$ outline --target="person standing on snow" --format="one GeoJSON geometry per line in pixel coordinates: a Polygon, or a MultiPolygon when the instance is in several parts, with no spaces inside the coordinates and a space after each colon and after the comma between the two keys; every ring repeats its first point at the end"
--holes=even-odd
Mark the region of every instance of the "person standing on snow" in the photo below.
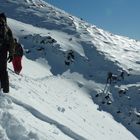
{"type": "Polygon", "coordinates": [[[7,20],[5,15],[4,13],[0,13],[0,78],[1,88],[2,88],[4,93],[8,93],[9,91],[9,81],[7,69],[7,60],[10,63],[11,62],[13,58],[14,48],[14,42],[12,32],[8,26],[7,24],[7,20]],[[9,54],[8,56],[7,58],[7,54],[9,54]]]}
{"type": "Polygon", "coordinates": [[[113,76],[112,72],[108,72],[107,79],[107,83],[111,84],[112,80],[112,74],[113,76]]]}
{"type": "Polygon", "coordinates": [[[15,51],[14,56],[12,62],[14,70],[15,73],[18,74],[21,72],[22,68],[22,62],[21,64],[23,53],[23,49],[20,43],[17,42],[17,39],[14,39],[15,51]]]}
{"type": "Polygon", "coordinates": [[[121,71],[121,72],[120,76],[123,81],[124,79],[124,71],[121,71]]]}

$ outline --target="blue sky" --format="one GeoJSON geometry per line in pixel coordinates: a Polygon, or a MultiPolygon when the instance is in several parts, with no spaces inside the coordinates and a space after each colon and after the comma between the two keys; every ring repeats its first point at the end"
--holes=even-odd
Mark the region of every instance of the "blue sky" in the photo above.
{"type": "Polygon", "coordinates": [[[130,37],[135,39],[140,40],[140,0],[44,0],[47,2],[59,8],[64,10],[69,13],[78,17],[82,18],[88,22],[93,24],[100,28],[116,34],[130,37]]]}

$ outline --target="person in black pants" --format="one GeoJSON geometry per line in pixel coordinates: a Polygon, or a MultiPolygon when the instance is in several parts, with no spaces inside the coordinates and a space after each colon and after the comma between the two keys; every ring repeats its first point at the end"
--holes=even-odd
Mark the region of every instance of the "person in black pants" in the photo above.
{"type": "Polygon", "coordinates": [[[0,13],[0,78],[1,88],[2,88],[4,93],[8,93],[9,91],[9,81],[7,69],[7,61],[10,62],[11,62],[13,58],[14,48],[14,41],[13,37],[12,32],[8,26],[7,23],[6,17],[4,13],[0,13]],[[7,54],[9,54],[8,56],[7,58],[7,54]]]}

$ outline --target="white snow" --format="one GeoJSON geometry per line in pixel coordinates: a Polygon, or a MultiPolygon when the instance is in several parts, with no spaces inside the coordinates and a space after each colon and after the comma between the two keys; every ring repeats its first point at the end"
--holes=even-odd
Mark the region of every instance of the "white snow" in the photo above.
{"type": "Polygon", "coordinates": [[[140,139],[140,101],[140,42],[124,37],[112,34],[87,23],[52,6],[41,0],[5,0],[1,0],[1,4],[0,7],[1,11],[5,11],[8,17],[8,24],[12,30],[14,35],[24,47],[24,56],[22,60],[23,68],[20,75],[16,75],[13,71],[12,64],[8,64],[8,68],[10,85],[10,94],[0,95],[0,140],[85,140],[136,140],[140,139]],[[110,85],[112,86],[106,85],[107,72],[111,71],[118,76],[123,69],[125,73],[124,79],[110,85]],[[69,55],[71,49],[74,56],[69,55]]]}

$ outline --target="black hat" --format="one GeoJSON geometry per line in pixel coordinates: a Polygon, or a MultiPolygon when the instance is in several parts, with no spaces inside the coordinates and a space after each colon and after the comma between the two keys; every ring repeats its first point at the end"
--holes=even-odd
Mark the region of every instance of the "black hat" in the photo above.
{"type": "Polygon", "coordinates": [[[6,23],[6,15],[4,13],[0,13],[0,18],[3,18],[5,21],[6,23]]]}

